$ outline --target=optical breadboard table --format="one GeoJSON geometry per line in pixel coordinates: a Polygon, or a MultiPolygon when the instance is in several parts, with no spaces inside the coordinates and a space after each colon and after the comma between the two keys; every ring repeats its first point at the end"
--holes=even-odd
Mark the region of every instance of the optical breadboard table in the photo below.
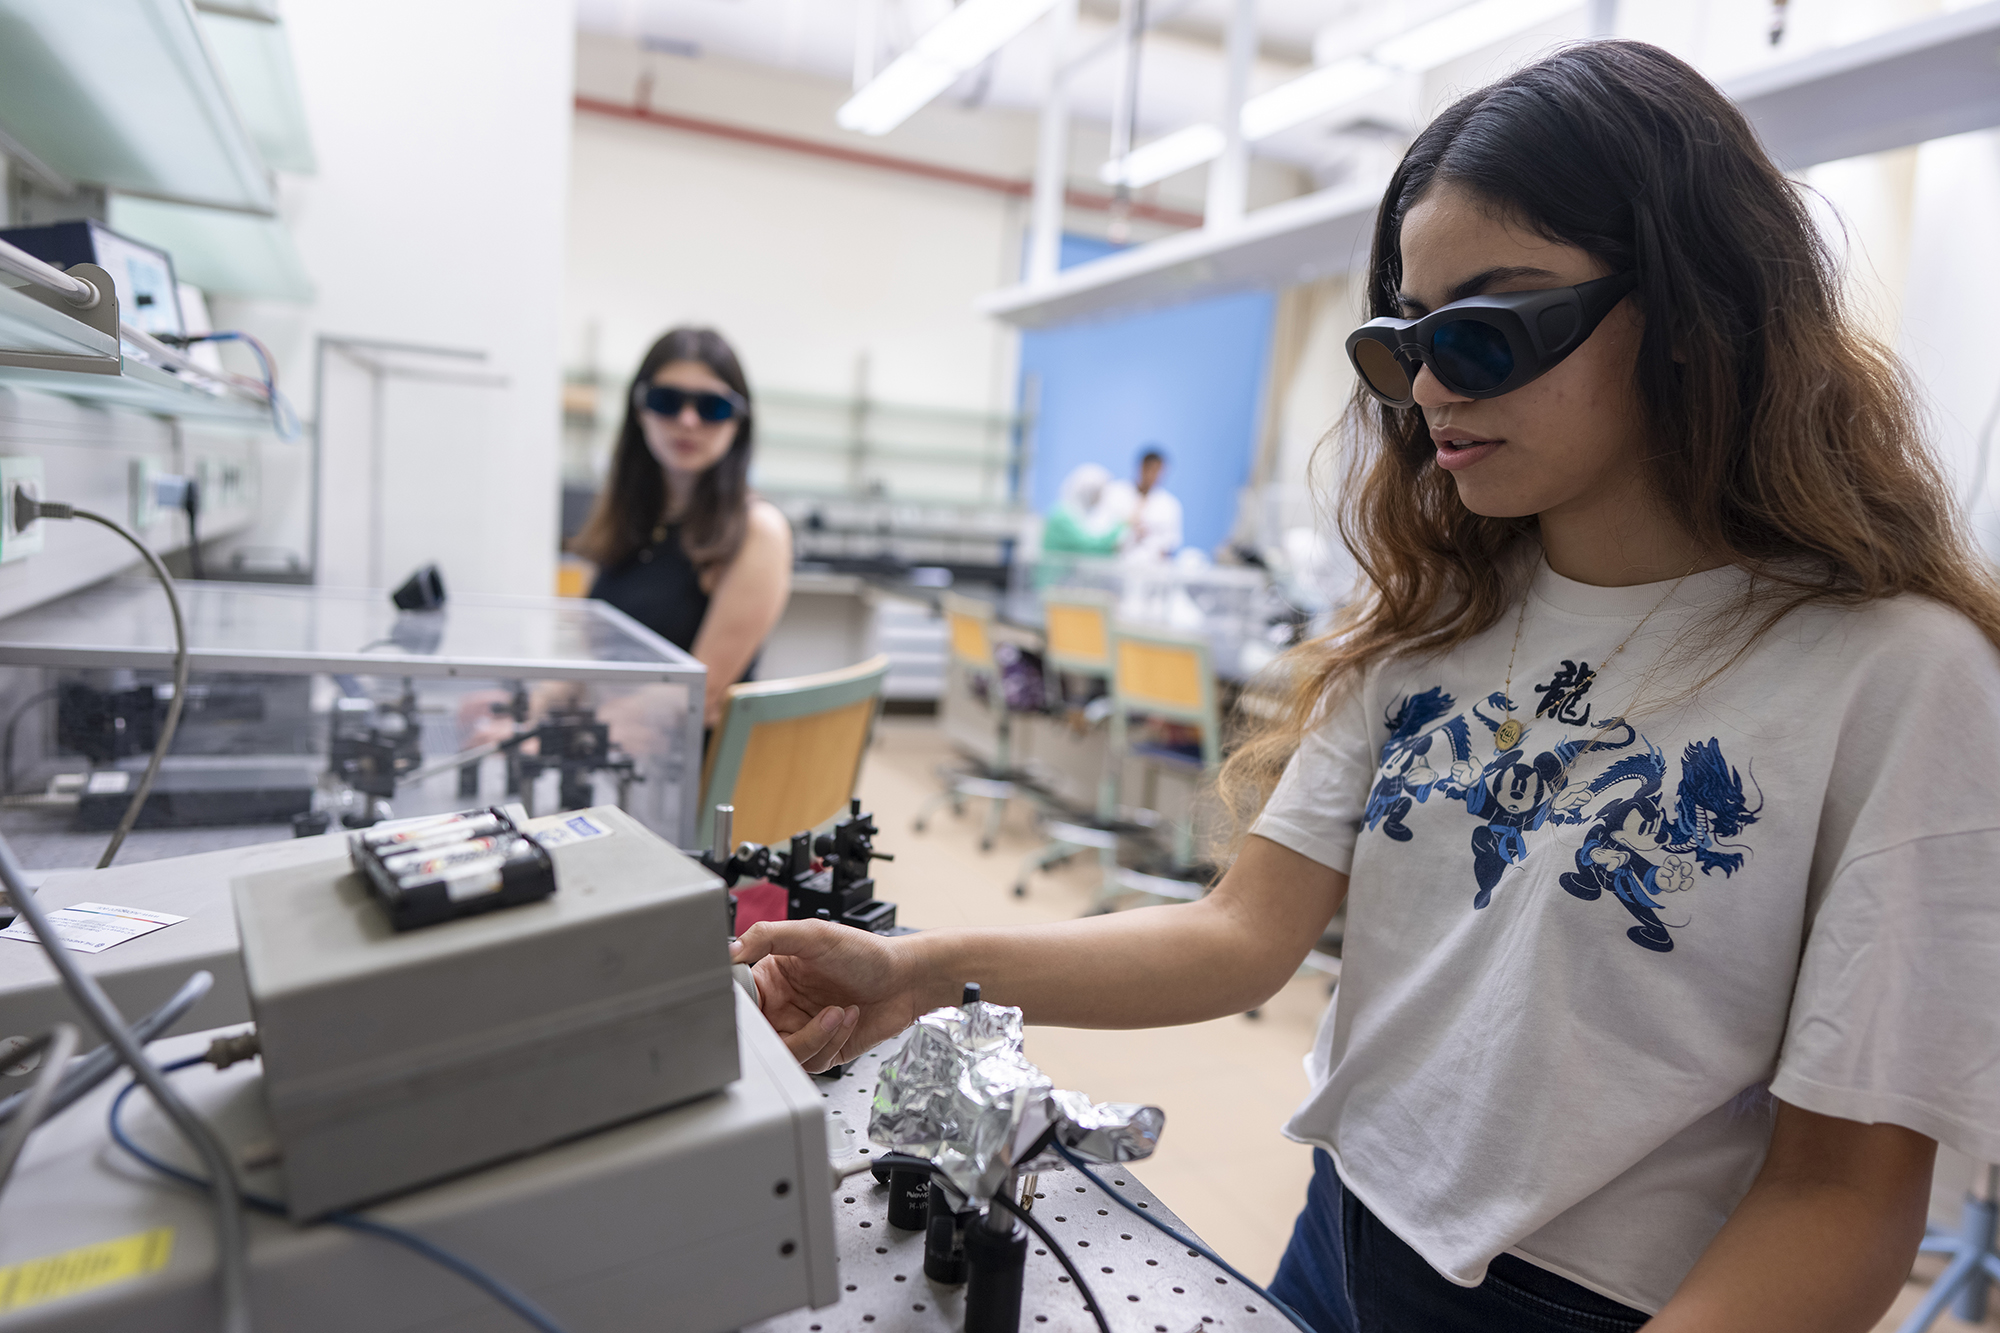
{"type": "MultiPolygon", "coordinates": [[[[1293,1326],[1262,1298],[1117,1204],[1075,1170],[1066,1167],[1038,1175],[1031,1213],[1064,1246],[1098,1300],[1113,1333],[1291,1333],[1293,1326]]],[[[923,1274],[924,1234],[891,1227],[887,1220],[888,1188],[866,1171],[848,1178],[834,1196],[835,1229],[842,1294],[837,1304],[750,1324],[743,1333],[942,1333],[964,1327],[966,1287],[936,1284],[923,1274]]],[[[1031,1235],[1022,1301],[1021,1333],[1094,1333],[1096,1326],[1075,1287],[1039,1237],[1031,1235]]],[[[892,1041],[858,1058],[839,1079],[818,1079],[828,1103],[829,1148],[838,1159],[865,1148],[869,1113],[881,1062],[900,1047],[892,1041]]],[[[1124,1166],[1092,1167],[1104,1183],[1182,1234],[1200,1239],[1124,1166]]]]}

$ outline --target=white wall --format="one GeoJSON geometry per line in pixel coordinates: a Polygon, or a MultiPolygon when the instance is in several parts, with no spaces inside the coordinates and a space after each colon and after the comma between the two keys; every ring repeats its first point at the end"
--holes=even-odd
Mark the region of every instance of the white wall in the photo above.
{"type": "MultiPolygon", "coordinates": [[[[872,396],[977,409],[1002,406],[1013,367],[1011,341],[998,325],[973,315],[971,300],[1001,282],[1005,256],[1017,248],[1023,204],[992,192],[580,112],[575,121],[569,189],[568,282],[563,320],[566,361],[581,367],[593,326],[598,367],[610,380],[625,380],[652,339],[674,323],[711,323],[734,342],[756,387],[843,394],[852,390],[857,356],[868,354],[872,396]]],[[[577,90],[629,104],[640,67],[659,71],[650,101],[659,110],[798,133],[810,124],[831,127],[842,89],[833,83],[718,61],[651,57],[620,41],[581,37],[577,90]]],[[[1032,122],[1026,117],[990,112],[962,117],[978,157],[1006,164],[1032,152],[1032,122]]]]}
{"type": "Polygon", "coordinates": [[[1980,468],[1979,452],[1992,450],[1995,414],[2000,412],[2000,359],[1989,313],[2000,299],[2000,246],[1996,246],[1994,218],[2000,216],[2000,131],[1986,131],[1934,141],[1917,149],[1898,347],[1925,392],[1939,450],[1967,498],[1973,527],[1989,554],[2000,558],[2000,495],[1992,466],[1980,468]]]}
{"type": "MultiPolygon", "coordinates": [[[[284,180],[280,203],[319,294],[312,307],[217,301],[216,325],[249,327],[273,342],[286,386],[304,413],[311,409],[315,337],[322,333],[485,350],[488,367],[508,378],[483,417],[436,419],[419,403],[395,422],[385,489],[410,501],[388,515],[394,543],[375,560],[391,583],[419,558],[440,563],[450,590],[543,593],[553,588],[558,500],[558,343],[573,68],[573,14],[568,0],[288,0],[284,11],[320,166],[316,178],[284,180]],[[424,478],[396,468],[421,453],[424,478]],[[456,472],[466,485],[435,485],[435,476],[456,472]]],[[[368,568],[366,500],[335,496],[322,531],[322,582],[360,582],[368,568]]],[[[298,544],[307,480],[298,455],[272,449],[265,473],[266,522],[252,543],[298,544]]],[[[366,464],[367,429],[351,419],[329,437],[325,469],[349,479],[366,464]]]]}
{"type": "MultiPolygon", "coordinates": [[[[624,380],[654,336],[677,322],[711,323],[735,342],[756,387],[843,395],[853,391],[857,358],[867,355],[870,396],[897,401],[1006,412],[1014,406],[1014,332],[972,312],[974,297],[1018,279],[1027,200],[979,188],[582,112],[576,116],[570,186],[569,283],[563,321],[566,365],[624,380]]],[[[645,79],[654,110],[1017,180],[1032,175],[1037,121],[1032,114],[995,108],[968,110],[941,98],[883,140],[838,131],[833,113],[851,91],[844,83],[712,57],[694,59],[648,51],[622,39],[583,34],[578,38],[577,91],[622,105],[633,104],[645,79]]],[[[1102,127],[1078,124],[1070,166],[1079,189],[1104,154],[1102,127]]],[[[1256,203],[1290,196],[1302,187],[1296,171],[1266,166],[1252,180],[1256,203]]],[[[1202,178],[1195,172],[1153,196],[1164,205],[1200,213],[1202,178]]],[[[1105,214],[1072,209],[1066,226],[1101,233],[1105,214]]],[[[1162,233],[1140,221],[1134,240],[1162,233]]]]}

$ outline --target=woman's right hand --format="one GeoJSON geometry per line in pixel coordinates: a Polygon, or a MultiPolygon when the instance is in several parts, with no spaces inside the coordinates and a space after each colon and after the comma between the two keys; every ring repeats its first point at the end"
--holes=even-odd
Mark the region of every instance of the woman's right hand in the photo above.
{"type": "Polygon", "coordinates": [[[732,947],[732,962],[752,964],[762,1012],[807,1072],[817,1073],[851,1058],[908,1027],[921,1012],[917,961],[911,938],[888,938],[825,920],[758,921],[732,947]]]}

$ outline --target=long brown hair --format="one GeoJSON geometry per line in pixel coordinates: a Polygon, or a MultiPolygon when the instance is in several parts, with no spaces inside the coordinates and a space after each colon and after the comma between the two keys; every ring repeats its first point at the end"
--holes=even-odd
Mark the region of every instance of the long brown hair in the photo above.
{"type": "MultiPolygon", "coordinates": [[[[1377,215],[1367,276],[1368,318],[1397,314],[1402,219],[1436,182],[1451,182],[1549,239],[1589,251],[1615,272],[1636,271],[1644,329],[1635,373],[1650,435],[1646,465],[1661,501],[1701,545],[1752,573],[1752,594],[1712,637],[1708,683],[1789,611],[1808,602],[1851,604],[1908,592],[1959,610],[2000,646],[2000,598],[1988,565],[1973,551],[1942,473],[1927,449],[1908,377],[1889,351],[1860,333],[1842,304],[1836,263],[1793,184],[1772,164],[1737,108],[1693,68],[1650,44],[1612,40],[1575,45],[1460,99],[1423,129],[1390,181],[1377,215]]],[[[1358,387],[1342,426],[1338,530],[1361,569],[1357,600],[1334,630],[1280,659],[1287,706],[1252,730],[1223,768],[1221,793],[1241,823],[1260,803],[1332,691],[1352,687],[1366,667],[1394,656],[1439,654],[1489,629],[1515,600],[1536,518],[1490,518],[1469,512],[1440,468],[1420,410],[1384,407],[1358,387]]]]}
{"type": "MultiPolygon", "coordinates": [[[[653,541],[652,530],[663,521],[667,495],[665,472],[645,442],[634,394],[664,366],[681,360],[702,363],[749,405],[752,396],[740,363],[729,343],[712,328],[679,327],[661,336],[647,352],[625,394],[625,413],[608,476],[587,521],[570,545],[574,551],[604,568],[620,566],[653,541]]],[[[754,411],[747,407],[737,419],[736,433],[728,453],[698,476],[693,496],[680,520],[680,541],[691,562],[702,575],[727,566],[739,551],[747,530],[750,494],[748,480],[753,448],[754,411]]]]}

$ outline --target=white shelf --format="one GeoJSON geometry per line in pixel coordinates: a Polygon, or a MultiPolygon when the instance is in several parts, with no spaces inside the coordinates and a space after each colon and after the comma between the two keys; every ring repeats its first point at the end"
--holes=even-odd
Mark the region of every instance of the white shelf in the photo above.
{"type": "Polygon", "coordinates": [[[2000,125],[2000,0],[1993,0],[1896,28],[1863,41],[1809,55],[1728,81],[1723,88],[1737,101],[1776,160],[1790,170],[2000,125]]]}
{"type": "Polygon", "coordinates": [[[253,142],[268,167],[311,176],[318,166],[300,93],[286,29],[273,5],[196,2],[202,33],[253,142]]]}
{"type": "Polygon", "coordinates": [[[252,428],[269,428],[271,411],[263,398],[191,366],[182,374],[148,362],[136,349],[127,349],[119,339],[16,288],[0,287],[0,388],[32,389],[87,401],[120,405],[168,416],[229,422],[252,428]]]}
{"type": "Polygon", "coordinates": [[[0,364],[0,387],[32,389],[87,401],[131,407],[169,417],[201,419],[267,429],[272,425],[269,407],[259,399],[227,389],[217,393],[165,371],[125,358],[121,373],[102,375],[30,368],[0,364]]]}
{"type": "MultiPolygon", "coordinates": [[[[2000,70],[1995,47],[2000,41],[2000,0],[1987,2],[1894,29],[1864,41],[1788,61],[1727,82],[1724,90],[1738,101],[1775,159],[1789,170],[2000,125],[2000,70]]],[[[1256,211],[1233,229],[1182,233],[1065,270],[1047,285],[1006,288],[978,298],[975,309],[1012,325],[1031,328],[1113,317],[1247,289],[1277,289],[1365,264],[1370,230],[1383,186],[1379,183],[1314,193],[1256,211]]]]}
{"type": "MultiPolygon", "coordinates": [[[[32,296],[25,288],[0,287],[0,352],[37,357],[58,357],[83,363],[94,362],[100,374],[115,375],[121,358],[118,339],[32,296]]],[[[89,371],[81,363],[74,370],[63,372],[81,377],[89,371]]]]}
{"type": "Polygon", "coordinates": [[[166,250],[173,256],[176,276],[209,294],[304,303],[313,300],[315,288],[286,226],[278,219],[118,195],[110,199],[109,222],[113,229],[166,250]]]}
{"type": "Polygon", "coordinates": [[[215,68],[188,0],[94,0],[86,7],[69,0],[0,0],[0,126],[49,167],[72,180],[122,191],[270,216],[275,203],[265,166],[215,68]]]}
{"type": "Polygon", "coordinates": [[[1188,231],[1067,269],[1046,285],[1009,288],[978,298],[975,309],[1011,324],[1030,328],[1118,316],[1244,289],[1285,286],[1344,271],[1365,261],[1370,227],[1383,187],[1378,182],[1314,193],[1257,210],[1232,229],[1188,231]]]}

